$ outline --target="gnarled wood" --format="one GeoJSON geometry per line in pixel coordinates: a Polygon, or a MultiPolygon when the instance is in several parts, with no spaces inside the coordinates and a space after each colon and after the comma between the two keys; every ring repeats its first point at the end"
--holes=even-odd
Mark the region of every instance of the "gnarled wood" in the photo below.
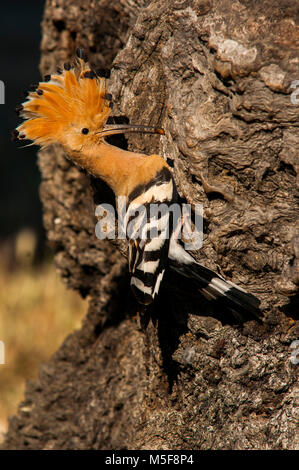
{"type": "Polygon", "coordinates": [[[205,233],[203,249],[194,254],[198,260],[260,297],[266,320],[262,326],[253,321],[237,327],[219,312],[216,319],[204,302],[193,298],[190,286],[169,275],[166,279],[158,301],[151,308],[152,319],[145,333],[139,330],[133,317],[137,308],[130,294],[125,260],[113,242],[96,240],[95,233],[94,202],[112,202],[111,192],[100,182],[92,182],[97,190],[92,190],[89,176],[69,163],[57,147],[40,154],[39,159],[43,180],[41,191],[46,229],[56,254],[56,263],[67,284],[90,298],[90,308],[81,330],[71,335],[47,364],[42,366],[38,380],[28,385],[25,402],[21,404],[18,415],[12,419],[4,448],[64,449],[292,449],[296,447],[295,396],[297,389],[298,367],[290,361],[292,341],[298,339],[298,315],[299,263],[298,195],[299,107],[290,101],[291,83],[298,78],[298,20],[295,2],[290,1],[184,0],[140,1],[135,0],[84,2],[77,0],[47,1],[43,26],[41,70],[49,74],[61,62],[70,58],[76,45],[84,46],[90,52],[91,62],[98,68],[113,65],[110,87],[115,102],[114,115],[125,115],[131,122],[163,126],[167,137],[135,136],[128,140],[129,149],[150,153],[160,152],[171,164],[181,198],[190,203],[202,203],[204,207],[205,233]]]}

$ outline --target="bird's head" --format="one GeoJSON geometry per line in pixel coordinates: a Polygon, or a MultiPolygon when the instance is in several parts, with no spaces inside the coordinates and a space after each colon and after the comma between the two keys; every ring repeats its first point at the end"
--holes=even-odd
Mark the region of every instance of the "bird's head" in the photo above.
{"type": "Polygon", "coordinates": [[[18,140],[28,139],[42,147],[59,142],[68,153],[81,152],[99,144],[107,135],[129,132],[156,133],[163,134],[163,130],[147,126],[111,125],[106,124],[112,108],[112,97],[107,91],[107,79],[93,71],[88,62],[87,57],[82,49],[77,49],[77,56],[73,64],[65,63],[63,69],[58,69],[57,74],[49,75],[41,82],[33,86],[29,93],[26,101],[17,107],[17,113],[26,120],[13,131],[13,137],[18,140]]]}

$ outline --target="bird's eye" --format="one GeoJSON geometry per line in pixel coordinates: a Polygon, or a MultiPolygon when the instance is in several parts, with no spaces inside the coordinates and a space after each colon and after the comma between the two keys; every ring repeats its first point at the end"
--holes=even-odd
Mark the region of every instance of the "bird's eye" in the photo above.
{"type": "Polygon", "coordinates": [[[84,128],[81,130],[82,134],[86,134],[85,135],[89,133],[89,129],[88,128],[84,128]]]}

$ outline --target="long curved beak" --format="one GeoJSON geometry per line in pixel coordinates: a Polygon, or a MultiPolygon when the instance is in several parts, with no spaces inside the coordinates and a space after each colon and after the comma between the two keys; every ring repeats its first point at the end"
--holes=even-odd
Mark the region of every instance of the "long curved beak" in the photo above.
{"type": "Polygon", "coordinates": [[[105,137],[111,135],[129,133],[157,134],[161,135],[165,135],[165,131],[161,128],[151,127],[152,126],[134,125],[120,124],[117,124],[113,125],[107,125],[100,131],[95,134],[97,134],[102,137],[105,137]]]}

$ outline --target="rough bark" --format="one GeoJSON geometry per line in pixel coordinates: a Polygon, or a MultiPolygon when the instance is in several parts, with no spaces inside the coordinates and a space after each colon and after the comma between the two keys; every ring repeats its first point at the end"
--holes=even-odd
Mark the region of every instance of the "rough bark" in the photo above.
{"type": "Polygon", "coordinates": [[[290,83],[298,77],[298,14],[295,2],[286,0],[184,0],[143,1],[133,0],[111,1],[47,0],[44,19],[41,70],[47,74],[73,54],[75,46],[85,46],[95,67],[113,67],[110,88],[115,101],[114,114],[126,116],[131,122],[163,125],[167,137],[132,137],[125,143],[131,149],[148,153],[159,152],[170,162],[182,201],[204,204],[205,232],[203,248],[193,255],[200,261],[261,298],[265,319],[262,326],[253,321],[237,326],[227,318],[215,317],[204,302],[195,301],[185,285],[168,275],[159,298],[151,308],[152,319],[145,333],[139,330],[133,315],[137,307],[129,292],[126,260],[111,242],[97,240],[94,234],[94,202],[113,200],[111,193],[101,182],[91,185],[90,177],[67,161],[58,147],[40,154],[39,161],[43,179],[41,190],[45,225],[56,256],[56,265],[69,286],[89,296],[89,310],[81,329],[69,336],[50,361],[41,367],[38,380],[28,384],[25,401],[20,404],[18,415],[12,418],[4,447],[23,449],[296,449],[295,396],[297,389],[298,366],[290,362],[292,340],[298,339],[299,244],[298,213],[298,153],[299,149],[298,106],[290,102],[290,83]]]}

